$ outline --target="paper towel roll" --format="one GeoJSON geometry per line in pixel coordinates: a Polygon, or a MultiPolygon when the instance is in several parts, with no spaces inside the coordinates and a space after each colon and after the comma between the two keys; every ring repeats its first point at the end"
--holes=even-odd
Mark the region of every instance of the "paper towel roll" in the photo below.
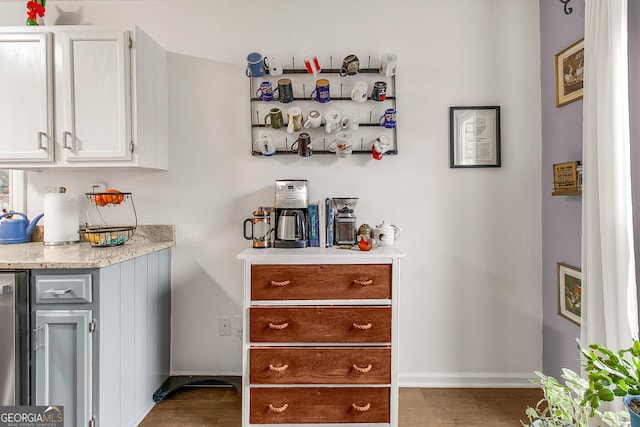
{"type": "Polygon", "coordinates": [[[51,245],[79,242],[78,226],[79,228],[79,200],[77,196],[67,193],[46,193],[44,197],[44,245],[51,245]]]}

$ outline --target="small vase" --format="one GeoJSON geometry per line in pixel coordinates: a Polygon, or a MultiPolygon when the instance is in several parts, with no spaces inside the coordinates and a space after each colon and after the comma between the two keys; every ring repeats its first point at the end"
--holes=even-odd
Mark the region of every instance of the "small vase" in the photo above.
{"type": "Polygon", "coordinates": [[[629,408],[629,402],[634,399],[639,398],[640,398],[640,396],[636,396],[628,395],[624,397],[624,403],[629,413],[631,421],[631,427],[640,427],[640,415],[639,415],[635,412],[629,408]]]}

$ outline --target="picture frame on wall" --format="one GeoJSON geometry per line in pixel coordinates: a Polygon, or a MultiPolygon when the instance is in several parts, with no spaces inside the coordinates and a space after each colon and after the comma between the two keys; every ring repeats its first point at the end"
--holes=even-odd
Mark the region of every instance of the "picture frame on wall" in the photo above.
{"type": "Polygon", "coordinates": [[[467,107],[450,107],[450,168],[476,168],[501,167],[500,106],[481,106],[467,107]]]}
{"type": "Polygon", "coordinates": [[[559,107],[580,99],[583,97],[584,69],[584,37],[555,55],[556,104],[559,107]]]}
{"type": "Polygon", "coordinates": [[[581,270],[563,263],[557,263],[558,281],[558,314],[579,326],[581,325],[581,296],[582,292],[581,275],[581,270]]]}

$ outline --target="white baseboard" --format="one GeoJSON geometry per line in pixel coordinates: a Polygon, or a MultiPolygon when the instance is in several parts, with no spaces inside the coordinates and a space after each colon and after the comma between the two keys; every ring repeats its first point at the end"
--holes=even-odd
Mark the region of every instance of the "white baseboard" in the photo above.
{"type": "Polygon", "coordinates": [[[528,380],[536,377],[531,373],[484,373],[399,373],[399,387],[445,388],[532,388],[539,387],[528,380]]]}

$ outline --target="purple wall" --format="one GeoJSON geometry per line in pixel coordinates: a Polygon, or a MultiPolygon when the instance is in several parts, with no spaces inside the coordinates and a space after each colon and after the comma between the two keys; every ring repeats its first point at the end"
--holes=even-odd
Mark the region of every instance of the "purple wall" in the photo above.
{"type": "MultiPolygon", "coordinates": [[[[542,115],[542,189],[543,329],[543,369],[546,374],[559,377],[564,366],[577,371],[580,367],[575,340],[580,334],[579,327],[558,315],[557,263],[561,262],[577,267],[581,267],[581,196],[551,196],[553,176],[552,164],[565,161],[580,160],[582,156],[582,99],[561,107],[555,107],[554,55],[584,36],[584,0],[573,0],[568,5],[574,9],[570,16],[564,13],[563,5],[557,0],[540,0],[542,115]]],[[[635,183],[640,172],[639,122],[640,104],[640,85],[635,79],[630,78],[630,100],[632,171],[635,183]]],[[[640,71],[640,26],[636,25],[640,20],[640,2],[629,0],[629,26],[630,76],[637,76],[640,71]]],[[[635,229],[640,230],[640,201],[635,211],[635,229]]],[[[640,184],[634,187],[634,200],[640,200],[640,184]]],[[[636,253],[640,255],[640,237],[636,236],[636,253]]]]}

